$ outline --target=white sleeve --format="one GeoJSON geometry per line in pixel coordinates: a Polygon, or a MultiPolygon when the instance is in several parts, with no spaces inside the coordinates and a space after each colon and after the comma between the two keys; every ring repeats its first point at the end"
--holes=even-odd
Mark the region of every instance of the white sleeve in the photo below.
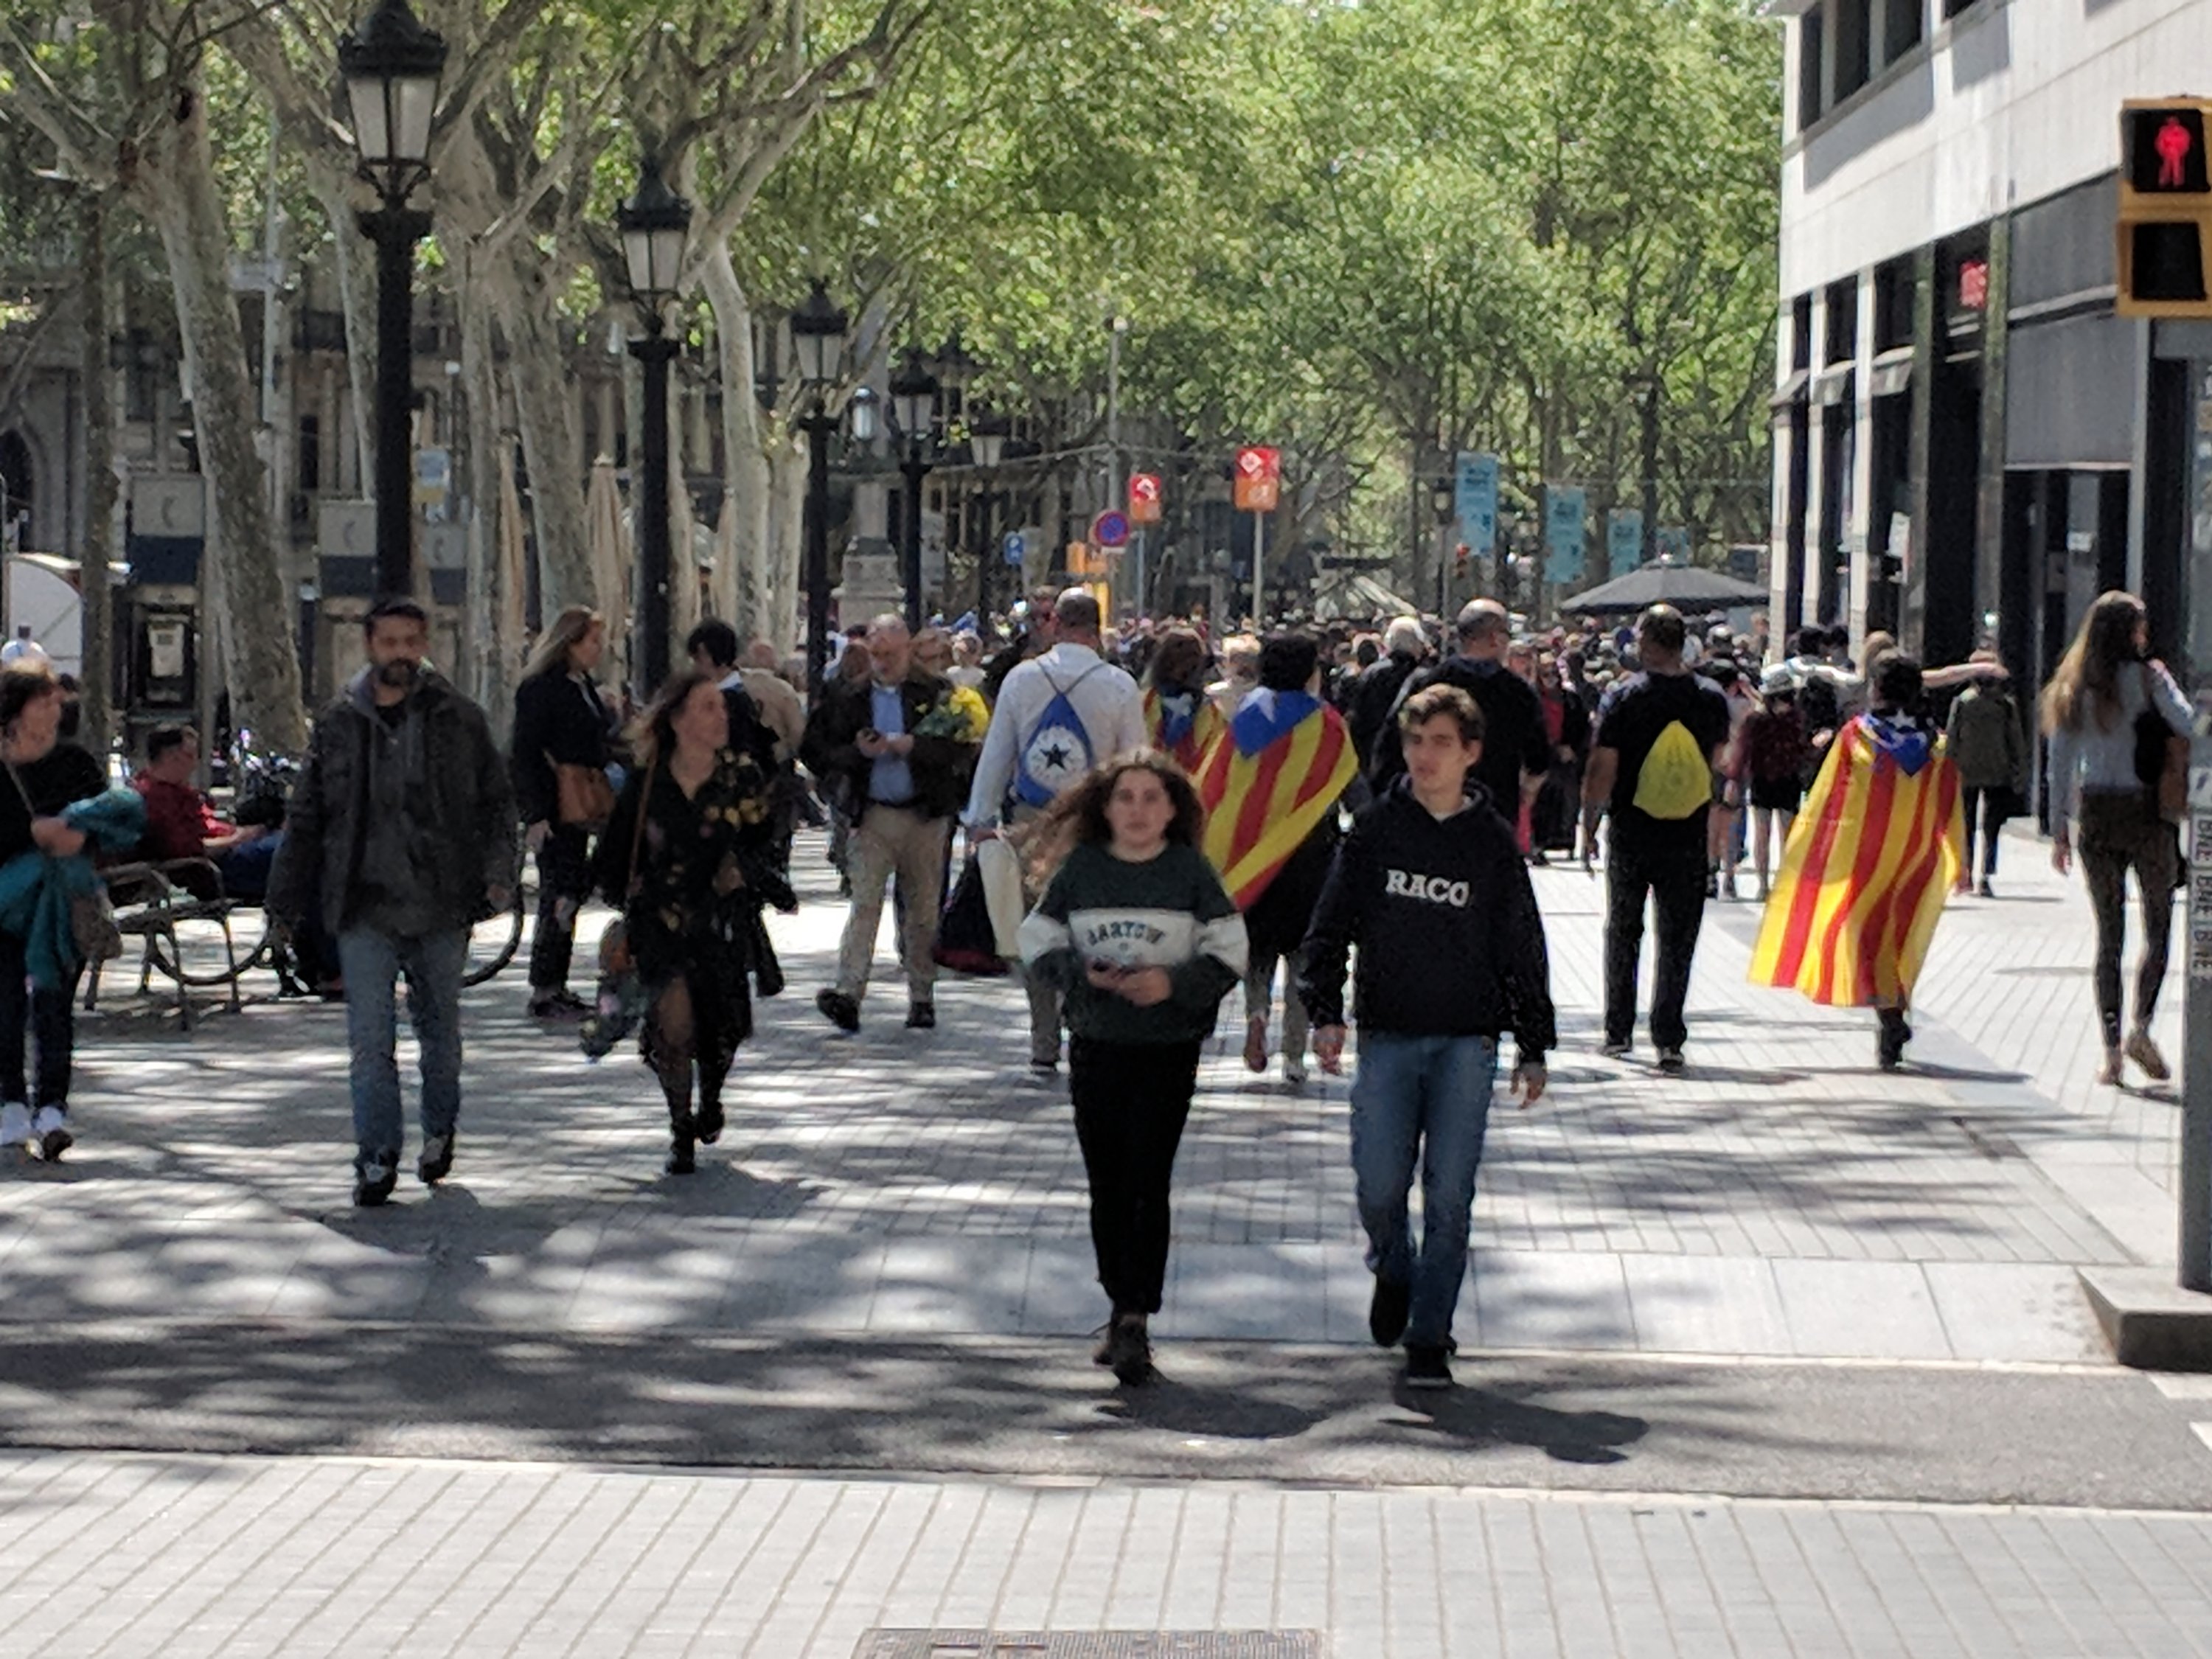
{"type": "Polygon", "coordinates": [[[993,712],[976,766],[963,823],[970,828],[984,828],[997,824],[1013,775],[1019,726],[1026,722],[1021,708],[1020,671],[1018,667],[1002,687],[997,707],[993,712]]]}

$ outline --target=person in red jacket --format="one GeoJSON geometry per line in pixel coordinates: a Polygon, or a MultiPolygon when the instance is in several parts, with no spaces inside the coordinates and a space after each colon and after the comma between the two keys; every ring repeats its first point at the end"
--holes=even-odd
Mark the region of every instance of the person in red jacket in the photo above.
{"type": "MultiPolygon", "coordinates": [[[[198,733],[189,726],[167,724],[155,727],[148,738],[145,767],[131,781],[146,804],[147,826],[141,849],[143,856],[156,861],[206,859],[220,873],[222,892],[228,896],[258,902],[265,893],[269,872],[281,836],[258,826],[236,827],[217,817],[207,799],[191,783],[202,757],[198,733]]],[[[204,875],[184,872],[179,884],[206,897],[204,875]]]]}

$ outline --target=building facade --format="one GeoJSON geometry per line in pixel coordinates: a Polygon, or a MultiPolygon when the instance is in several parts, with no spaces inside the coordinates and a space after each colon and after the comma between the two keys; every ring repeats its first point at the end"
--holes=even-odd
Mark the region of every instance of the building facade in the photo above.
{"type": "Polygon", "coordinates": [[[2212,556],[2212,322],[2144,322],[2115,315],[2117,179],[2124,100],[2212,92],[2212,0],[1776,0],[1787,37],[1771,579],[1777,636],[1804,623],[1848,625],[1856,647],[1872,629],[1890,629],[1932,662],[1954,661],[1987,639],[2019,673],[2041,679],[2098,592],[2124,586],[2148,602],[2156,648],[2179,666],[2212,670],[2212,632],[2191,618],[2191,604],[2212,605],[2212,582],[2191,574],[2212,556]]]}

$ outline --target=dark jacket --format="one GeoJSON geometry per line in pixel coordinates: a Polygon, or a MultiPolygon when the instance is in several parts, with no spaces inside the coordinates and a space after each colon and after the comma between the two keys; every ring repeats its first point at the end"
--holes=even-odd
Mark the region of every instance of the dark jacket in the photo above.
{"type": "Polygon", "coordinates": [[[610,758],[610,740],[615,723],[612,713],[587,679],[579,679],[557,667],[524,681],[516,691],[510,769],[514,792],[522,823],[556,822],[558,799],[554,764],[563,763],[604,769],[610,758]]]}
{"type": "Polygon", "coordinates": [[[1953,703],[1947,725],[1948,751],[1965,787],[1978,789],[2013,789],[2025,792],[2027,778],[2027,745],[2019,703],[2006,684],[2000,682],[1968,687],[1953,703]]]}
{"type": "Polygon", "coordinates": [[[1411,653],[1392,653],[1377,660],[1358,674],[1352,685],[1344,711],[1349,732],[1364,767],[1372,763],[1377,744],[1406,683],[1419,670],[1419,659],[1411,653]]]}
{"type": "MultiPolygon", "coordinates": [[[[512,888],[516,874],[516,814],[508,778],[483,711],[434,673],[415,690],[424,742],[428,798],[420,814],[436,885],[427,897],[447,927],[466,927],[486,913],[491,888],[512,888]]],[[[356,878],[370,825],[371,743],[378,719],[366,669],[316,721],[305,764],[289,804],[285,836],[271,871],[265,906],[272,915],[296,927],[319,902],[324,927],[335,934],[351,924],[358,898],[356,878]]]]}
{"type": "Polygon", "coordinates": [[[1540,778],[1551,767],[1553,757],[1536,690],[1500,662],[1480,661],[1458,654],[1407,677],[1377,738],[1369,777],[1377,793],[1404,774],[1404,764],[1395,718],[1397,707],[1413,693],[1441,683],[1467,690],[1484,714],[1485,726],[1482,755],[1470,775],[1510,816],[1518,816],[1522,774],[1540,778]]]}
{"type": "Polygon", "coordinates": [[[1362,812],[1338,851],[1304,945],[1299,992],[1316,1026],[1343,1024],[1346,954],[1358,947],[1354,1011],[1362,1030],[1409,1036],[1492,1036],[1511,1030],[1522,1061],[1539,1060],[1557,1042],[1544,928],[1513,830],[1476,784],[1465,811],[1440,822],[1413,797],[1410,781],[1401,781],[1362,812]]]}
{"type": "MultiPolygon", "coordinates": [[[[872,681],[826,683],[810,716],[799,754],[809,771],[834,792],[843,810],[861,817],[868,804],[872,760],[856,747],[859,734],[876,726],[872,708],[874,684],[872,681]]],[[[916,738],[907,760],[914,780],[913,808],[929,818],[954,816],[965,805],[979,750],[978,744],[949,737],[919,735],[924,719],[944,705],[952,689],[950,680],[914,666],[899,689],[904,732],[916,738]]]]}

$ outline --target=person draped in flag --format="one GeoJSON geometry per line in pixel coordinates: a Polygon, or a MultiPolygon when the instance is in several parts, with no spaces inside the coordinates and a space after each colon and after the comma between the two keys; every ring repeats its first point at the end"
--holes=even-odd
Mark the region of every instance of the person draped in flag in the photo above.
{"type": "Polygon", "coordinates": [[[1885,1071],[1899,1066],[1912,1034],[1907,1018],[1911,990],[1963,855],[1960,776],[1937,729],[1917,714],[1923,675],[1915,659],[1893,650],[1872,665],[1869,710],[1849,720],[1838,734],[1789,838],[1780,876],[1767,902],[1750,973],[1753,981],[1796,990],[1817,1004],[1875,1007],[1879,1023],[1877,1060],[1885,1071]]]}
{"type": "Polygon", "coordinates": [[[1188,773],[1194,776],[1206,751],[1226,726],[1223,715],[1206,694],[1207,650],[1195,629],[1177,626],[1163,631],[1156,642],[1144,696],[1144,711],[1152,745],[1173,759],[1188,773]]]}
{"type": "MultiPolygon", "coordinates": [[[[1207,814],[1204,848],[1244,916],[1251,950],[1247,977],[1245,1064],[1255,1073],[1267,1070],[1276,966],[1285,959],[1295,964],[1337,845],[1337,804],[1359,779],[1357,753],[1344,719],[1318,696],[1319,650],[1312,637],[1291,632],[1270,638],[1261,651],[1258,685],[1244,700],[1202,760],[1196,782],[1207,814]]],[[[1303,1083],[1310,1024],[1297,996],[1286,995],[1282,1049],[1285,1082],[1303,1083]]]]}

